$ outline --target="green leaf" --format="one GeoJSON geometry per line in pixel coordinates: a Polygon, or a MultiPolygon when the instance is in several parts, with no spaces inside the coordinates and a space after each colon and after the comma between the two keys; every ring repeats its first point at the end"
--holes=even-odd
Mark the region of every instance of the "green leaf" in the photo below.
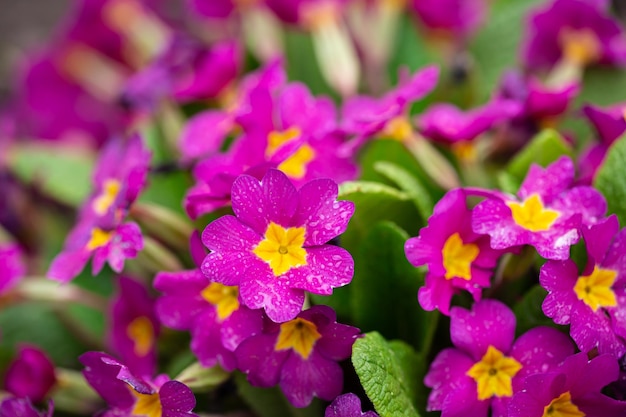
{"type": "Polygon", "coordinates": [[[243,399],[259,417],[274,417],[278,416],[293,417],[314,417],[323,415],[323,406],[321,402],[315,398],[307,408],[296,408],[290,404],[282,392],[279,387],[267,388],[260,388],[252,386],[247,380],[244,374],[237,372],[234,379],[238,389],[239,394],[243,399]]]}
{"type": "Polygon", "coordinates": [[[626,177],[624,174],[624,167],[626,167],[626,135],[624,135],[612,144],[606,157],[603,164],[596,175],[594,185],[604,196],[608,203],[608,211],[617,215],[622,225],[626,225],[626,177]]]}
{"type": "Polygon", "coordinates": [[[417,403],[420,398],[424,398],[425,389],[421,382],[423,378],[425,366],[424,360],[407,345],[399,341],[387,342],[378,332],[371,332],[356,341],[353,347],[352,362],[362,385],[366,393],[381,417],[420,417],[417,403]]]}
{"type": "Polygon", "coordinates": [[[396,164],[384,161],[380,161],[374,164],[374,169],[395,183],[403,191],[408,194],[422,217],[424,222],[433,214],[434,203],[432,198],[424,186],[420,182],[417,177],[412,174],[408,171],[396,164]]]}
{"type": "Polygon", "coordinates": [[[78,206],[87,197],[91,190],[91,173],[94,163],[94,155],[88,151],[78,148],[37,142],[36,146],[32,144],[16,146],[9,151],[8,164],[10,170],[19,178],[26,183],[33,185],[49,196],[63,203],[74,206],[78,206]]]}
{"type": "Polygon", "coordinates": [[[558,327],[552,320],[544,315],[542,308],[542,304],[547,292],[544,288],[539,285],[534,285],[513,308],[514,313],[517,319],[516,335],[520,335],[533,328],[540,326],[545,326],[558,327]]]}
{"type": "Polygon", "coordinates": [[[183,209],[183,200],[187,190],[192,186],[192,180],[190,176],[187,172],[175,172],[165,174],[151,175],[147,187],[139,197],[139,201],[154,203],[158,205],[166,207],[179,214],[186,216],[183,209]]]}
{"type": "Polygon", "coordinates": [[[0,311],[0,329],[2,329],[2,345],[13,349],[19,343],[31,343],[43,349],[57,366],[68,367],[78,366],[78,356],[87,350],[86,346],[77,341],[76,337],[68,330],[54,313],[52,308],[45,304],[37,302],[25,302],[20,304],[7,307],[0,311]]]}
{"type": "Polygon", "coordinates": [[[378,330],[386,339],[401,339],[410,343],[420,351],[429,349],[437,322],[437,313],[423,311],[417,301],[417,291],[424,283],[424,273],[410,264],[406,258],[404,251],[404,245],[409,236],[392,222],[384,221],[373,226],[354,255],[355,261],[355,276],[352,282],[352,295],[351,299],[354,323],[364,332],[378,330]]]}
{"type": "Polygon", "coordinates": [[[519,47],[521,42],[523,29],[526,21],[525,17],[531,8],[540,3],[542,0],[500,0],[493,3],[489,19],[471,43],[470,50],[473,54],[480,81],[479,93],[482,101],[487,100],[492,94],[504,70],[515,65],[518,61],[519,47]]]}
{"type": "Polygon", "coordinates": [[[572,149],[564,140],[558,132],[552,129],[545,129],[536,135],[515,157],[509,164],[507,168],[507,173],[518,179],[520,184],[523,180],[530,167],[533,163],[546,167],[563,155],[567,155],[572,156],[572,149]]]}

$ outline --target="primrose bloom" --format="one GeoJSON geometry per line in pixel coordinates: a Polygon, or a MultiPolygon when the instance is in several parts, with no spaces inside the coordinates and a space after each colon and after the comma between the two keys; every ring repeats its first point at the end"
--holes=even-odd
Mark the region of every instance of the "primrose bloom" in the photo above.
{"type": "Polygon", "coordinates": [[[114,413],[118,411],[122,415],[160,417],[171,417],[198,416],[192,411],[196,404],[194,395],[186,385],[178,381],[169,380],[166,375],[162,375],[151,381],[139,378],[132,374],[129,368],[104,352],[86,352],[79,359],[85,367],[83,373],[87,381],[109,405],[114,413]]]}
{"type": "Polygon", "coordinates": [[[618,378],[619,369],[616,359],[610,355],[601,355],[589,360],[585,353],[578,353],[567,358],[558,368],[527,377],[524,383],[522,391],[517,393],[511,401],[508,410],[510,417],[618,417],[626,415],[626,404],[606,396],[601,393],[602,388],[618,378]]]}
{"type": "Polygon", "coordinates": [[[507,417],[507,407],[513,395],[520,391],[525,377],[554,368],[566,358],[574,353],[574,346],[568,337],[555,329],[546,327],[537,327],[525,333],[514,341],[515,325],[515,317],[512,311],[497,300],[484,300],[474,304],[471,311],[458,307],[453,307],[450,315],[451,319],[450,336],[455,347],[445,349],[438,354],[424,380],[425,385],[432,388],[427,405],[428,411],[441,410],[443,417],[462,415],[470,410],[473,417],[487,417],[490,408],[492,417],[507,417]]]}
{"type": "Polygon", "coordinates": [[[559,324],[570,324],[570,334],[582,352],[588,352],[597,347],[599,354],[608,353],[620,358],[626,351],[626,254],[623,249],[626,244],[626,229],[619,230],[617,218],[613,215],[603,222],[583,230],[583,235],[588,253],[588,263],[584,271],[580,275],[576,264],[570,259],[563,261],[547,261],[540,270],[540,283],[549,292],[543,303],[543,312],[559,324]]]}
{"type": "Polygon", "coordinates": [[[551,69],[556,63],[563,61],[581,67],[593,64],[601,64],[623,66],[626,62],[626,42],[623,29],[617,21],[609,15],[607,11],[593,2],[582,0],[556,0],[543,9],[536,11],[531,15],[527,29],[526,43],[523,49],[523,59],[527,67],[533,70],[551,69]]]}
{"type": "Polygon", "coordinates": [[[345,231],[354,210],[353,202],[337,201],[338,187],[333,181],[324,179],[312,180],[297,190],[283,172],[269,169],[261,181],[244,174],[234,181],[232,189],[232,205],[235,216],[228,215],[215,220],[206,227],[202,235],[203,242],[211,251],[202,264],[202,271],[210,280],[228,286],[238,286],[241,303],[251,309],[264,308],[270,319],[280,322],[294,319],[303,307],[305,291],[329,296],[334,288],[349,284],[354,274],[354,260],[345,249],[326,243],[345,231]]]}
{"type": "Polygon", "coordinates": [[[449,314],[450,302],[455,292],[465,290],[471,293],[475,301],[480,300],[482,288],[489,287],[491,274],[501,252],[490,248],[488,236],[474,233],[471,229],[471,211],[467,208],[465,192],[461,189],[456,189],[447,193],[436,205],[427,227],[421,229],[419,236],[408,239],[405,245],[405,253],[408,260],[415,266],[428,265],[428,270],[424,287],[420,288],[418,298],[420,305],[426,310],[438,309],[444,314],[449,314]]]}
{"type": "Polygon", "coordinates": [[[372,411],[362,412],[361,409],[361,402],[358,396],[352,393],[348,393],[339,396],[327,407],[324,417],[378,417],[378,414],[372,411]]]}
{"type": "Polygon", "coordinates": [[[155,289],[164,293],[157,301],[156,311],[163,324],[176,330],[189,330],[191,334],[191,349],[204,367],[211,367],[218,363],[226,370],[230,371],[236,368],[235,350],[243,340],[261,331],[263,323],[261,310],[250,310],[239,302],[239,289],[235,286],[226,286],[216,282],[209,282],[199,269],[179,272],[162,272],[157,275],[154,282],[155,289]]]}
{"type": "Polygon", "coordinates": [[[526,244],[534,246],[539,254],[546,259],[562,260],[569,258],[569,247],[578,241],[580,236],[579,229],[584,225],[592,225],[603,217],[606,211],[606,201],[600,193],[591,187],[585,186],[570,187],[574,178],[574,165],[568,157],[562,157],[544,169],[536,165],[532,165],[518,192],[518,197],[504,194],[500,196],[489,198],[478,204],[473,210],[472,227],[475,233],[488,234],[491,238],[491,246],[496,249],[503,249],[526,244]]]}
{"type": "Polygon", "coordinates": [[[130,363],[129,367],[134,374],[142,376],[152,376],[155,371],[157,357],[156,344],[160,329],[160,325],[155,313],[154,302],[146,287],[138,281],[123,276],[118,279],[118,291],[112,303],[111,314],[111,324],[109,332],[109,343],[112,350],[120,356],[125,363],[130,363]]]}
{"type": "Polygon", "coordinates": [[[457,38],[462,39],[477,30],[484,21],[488,10],[488,6],[486,0],[413,0],[409,2],[411,8],[418,16],[422,24],[435,33],[442,33],[451,35],[457,38]]]}
{"type": "Polygon", "coordinates": [[[7,370],[4,379],[4,389],[17,397],[26,398],[37,403],[44,399],[56,383],[55,369],[54,365],[45,353],[35,346],[24,345],[19,347],[17,357],[12,361],[7,370]]]}
{"type": "Polygon", "coordinates": [[[93,223],[89,219],[77,225],[70,233],[67,238],[62,252],[55,257],[48,271],[47,277],[62,282],[68,282],[80,273],[89,260],[93,255],[92,266],[92,274],[97,275],[107,262],[115,272],[121,272],[126,259],[136,257],[137,253],[143,249],[143,238],[139,226],[133,222],[123,223],[112,227],[93,223]]]}
{"type": "Polygon", "coordinates": [[[318,305],[300,313],[296,318],[280,324],[268,321],[262,334],[257,334],[243,341],[236,351],[239,369],[246,373],[251,384],[262,387],[269,387],[279,384],[287,399],[296,407],[306,407],[314,396],[330,401],[341,393],[343,382],[343,373],[338,362],[351,356],[353,342],[358,338],[360,331],[354,327],[337,323],[335,313],[330,307],[318,305]]]}

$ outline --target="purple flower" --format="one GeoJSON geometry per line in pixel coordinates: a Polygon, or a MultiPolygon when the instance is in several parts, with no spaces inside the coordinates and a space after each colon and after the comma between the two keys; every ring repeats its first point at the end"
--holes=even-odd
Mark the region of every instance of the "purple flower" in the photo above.
{"type": "Polygon", "coordinates": [[[5,399],[0,402],[0,416],[5,417],[53,417],[54,406],[52,400],[49,401],[47,411],[39,412],[32,404],[30,398],[14,398],[10,397],[5,399]]]}
{"type": "Polygon", "coordinates": [[[358,328],[336,323],[336,314],[330,307],[318,305],[302,312],[292,320],[279,324],[267,321],[263,333],[252,336],[241,343],[236,352],[239,369],[246,373],[251,384],[262,387],[269,387],[279,384],[287,399],[296,407],[306,407],[314,396],[329,401],[341,393],[343,382],[343,372],[337,362],[350,357],[353,344],[360,332],[358,328]]]}
{"type": "Polygon", "coordinates": [[[112,302],[109,341],[112,350],[117,353],[124,363],[130,363],[129,367],[134,374],[144,377],[149,377],[153,375],[156,369],[156,361],[157,357],[156,344],[160,328],[154,308],[154,301],[143,284],[130,278],[121,276],[118,282],[118,292],[112,302]]]}
{"type": "Polygon", "coordinates": [[[104,352],[86,352],[79,359],[85,367],[83,374],[88,382],[109,405],[114,410],[118,410],[126,413],[123,415],[143,415],[169,417],[198,416],[192,411],[196,404],[194,395],[186,385],[178,381],[171,380],[165,375],[159,376],[152,382],[137,377],[130,372],[129,368],[104,352]]]}
{"type": "Polygon", "coordinates": [[[515,395],[509,404],[509,417],[558,417],[562,416],[575,417],[619,417],[626,415],[626,403],[618,401],[601,394],[601,389],[608,384],[618,378],[619,369],[616,359],[610,355],[602,355],[589,360],[584,352],[569,357],[556,369],[530,376],[524,381],[523,390],[515,395]]]}
{"type": "Polygon", "coordinates": [[[450,302],[453,295],[460,290],[466,290],[471,293],[475,301],[480,300],[482,288],[489,287],[491,274],[501,253],[489,247],[489,236],[475,234],[471,228],[471,211],[467,209],[465,192],[461,189],[455,189],[447,193],[435,206],[433,214],[429,219],[427,227],[421,229],[419,237],[409,238],[405,244],[405,253],[409,262],[415,266],[428,265],[428,272],[425,279],[425,286],[419,289],[418,297],[421,307],[427,310],[439,309],[443,314],[449,314],[450,302]]]}
{"type": "Polygon", "coordinates": [[[626,64],[626,43],[623,30],[618,22],[608,15],[606,11],[591,2],[582,0],[556,0],[548,6],[533,13],[530,17],[526,37],[526,43],[523,49],[523,59],[527,67],[534,70],[551,69],[558,61],[564,61],[579,66],[583,66],[595,63],[620,66],[626,64]]]}
{"type": "Polygon", "coordinates": [[[0,244],[0,295],[10,290],[18,283],[20,279],[26,275],[27,269],[23,259],[23,253],[21,249],[17,244],[11,243],[0,244]]]}
{"type": "Polygon", "coordinates": [[[423,135],[433,140],[446,143],[470,142],[499,122],[509,120],[519,114],[521,109],[519,104],[511,100],[496,99],[482,107],[466,112],[460,110],[452,104],[442,103],[431,106],[418,118],[418,127],[423,135]]]}
{"type": "Polygon", "coordinates": [[[351,152],[356,148],[361,146],[368,138],[378,135],[402,141],[413,134],[413,128],[408,115],[410,105],[430,93],[436,86],[439,76],[439,69],[433,65],[422,69],[414,74],[408,79],[402,80],[397,87],[378,99],[366,96],[358,96],[348,99],[343,106],[343,119],[342,126],[344,130],[357,136],[349,148],[351,152]]]}
{"type": "Polygon", "coordinates": [[[236,179],[232,188],[232,205],[235,216],[227,215],[212,222],[204,230],[202,237],[204,243],[211,251],[202,265],[202,271],[210,280],[228,286],[238,286],[241,302],[250,309],[264,308],[268,316],[274,321],[281,322],[293,319],[300,311],[304,302],[305,291],[329,296],[334,288],[346,285],[351,281],[354,271],[353,259],[344,248],[324,244],[344,232],[354,211],[354,203],[347,201],[337,201],[338,187],[333,181],[324,178],[306,183],[298,191],[283,172],[270,169],[261,181],[245,174],[236,179]]]}
{"type": "Polygon", "coordinates": [[[569,247],[578,241],[580,236],[579,230],[582,225],[591,225],[603,217],[606,210],[606,201],[599,192],[588,186],[571,187],[574,176],[574,165],[568,157],[562,157],[544,169],[536,165],[532,165],[518,192],[518,198],[507,195],[486,199],[475,207],[472,218],[472,227],[475,233],[488,234],[491,238],[491,246],[495,249],[503,249],[528,244],[533,245],[541,256],[548,259],[562,260],[569,258],[569,247]]]}
{"type": "Polygon", "coordinates": [[[577,266],[571,259],[563,261],[549,261],[544,264],[540,273],[540,283],[549,292],[543,303],[543,312],[559,324],[570,324],[570,334],[582,352],[588,352],[597,347],[599,354],[610,353],[619,358],[626,352],[626,279],[626,254],[623,249],[626,244],[626,228],[620,231],[617,219],[614,215],[602,222],[583,230],[583,234],[588,253],[588,263],[583,273],[579,274],[577,266]]]}
{"type": "Polygon", "coordinates": [[[236,368],[236,359],[233,353],[240,343],[248,337],[259,332],[262,327],[262,310],[251,310],[240,304],[238,288],[225,286],[216,282],[210,283],[200,270],[191,270],[171,273],[164,272],[157,274],[154,283],[154,287],[165,294],[157,300],[156,311],[163,324],[176,330],[189,330],[192,336],[191,349],[203,366],[210,367],[218,363],[225,369],[230,371],[236,368]]]}
{"type": "Polygon", "coordinates": [[[580,183],[587,184],[591,183],[598,169],[603,162],[610,145],[620,137],[626,130],[626,121],[625,116],[626,104],[622,103],[606,108],[590,105],[583,106],[582,111],[592,125],[600,142],[591,143],[582,153],[578,162],[580,171],[579,176],[580,183]]]}
{"type": "Polygon", "coordinates": [[[361,410],[361,402],[358,396],[352,393],[349,393],[338,396],[326,409],[324,417],[378,417],[378,414],[372,411],[368,411],[364,413],[361,410]]]}
{"type": "Polygon", "coordinates": [[[435,32],[443,32],[451,34],[456,38],[462,38],[476,31],[484,21],[488,10],[487,2],[483,0],[411,0],[410,6],[418,16],[422,24],[435,32]]]}
{"type": "Polygon", "coordinates": [[[92,266],[92,274],[97,275],[107,262],[115,272],[121,272],[126,259],[136,257],[137,253],[143,249],[143,238],[139,226],[133,222],[122,223],[111,228],[95,224],[89,219],[76,225],[67,238],[62,252],[55,257],[48,271],[47,276],[52,279],[62,282],[68,282],[80,273],[89,260],[93,255],[92,266]]]}
{"type": "Polygon", "coordinates": [[[34,346],[23,345],[18,348],[17,356],[10,364],[6,372],[4,379],[4,389],[17,397],[25,397],[34,402],[39,402],[44,399],[56,383],[55,369],[54,365],[45,353],[40,349],[34,346]]]}
{"type": "Polygon", "coordinates": [[[136,199],[146,186],[151,156],[151,152],[146,148],[140,135],[134,134],[127,140],[118,139],[110,141],[102,151],[93,173],[94,192],[83,207],[81,213],[81,217],[103,217],[107,216],[120,217],[125,216],[125,212],[136,199]]]}
{"type": "Polygon", "coordinates": [[[424,383],[432,389],[428,399],[427,410],[441,410],[443,417],[466,415],[474,417],[487,417],[490,408],[493,417],[503,417],[507,416],[507,406],[514,394],[520,391],[525,377],[554,368],[563,360],[574,353],[574,348],[568,337],[553,328],[539,327],[530,330],[514,341],[515,325],[515,317],[510,309],[498,301],[492,300],[484,300],[474,304],[471,311],[458,307],[453,307],[450,315],[451,319],[450,336],[455,347],[445,349],[438,354],[425,378],[424,383]]]}

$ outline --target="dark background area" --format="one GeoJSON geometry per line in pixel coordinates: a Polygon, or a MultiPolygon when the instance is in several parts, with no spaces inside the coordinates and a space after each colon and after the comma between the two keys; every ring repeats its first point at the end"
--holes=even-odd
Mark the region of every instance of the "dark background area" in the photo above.
{"type": "Polygon", "coordinates": [[[15,67],[21,56],[46,41],[51,35],[55,27],[62,19],[74,0],[0,0],[0,100],[5,97],[10,89],[15,67]]]}

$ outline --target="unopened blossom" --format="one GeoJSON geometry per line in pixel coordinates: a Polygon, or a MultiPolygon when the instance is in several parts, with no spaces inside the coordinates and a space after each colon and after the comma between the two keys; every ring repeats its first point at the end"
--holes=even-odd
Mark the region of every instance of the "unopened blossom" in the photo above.
{"type": "Polygon", "coordinates": [[[582,67],[593,64],[600,64],[620,66],[626,64],[626,42],[623,29],[618,21],[609,15],[607,10],[590,1],[580,0],[556,0],[532,13],[529,20],[523,51],[523,60],[526,66],[533,70],[544,70],[549,69],[559,62],[563,62],[582,67]]]}
{"type": "Polygon", "coordinates": [[[82,355],[79,359],[84,366],[83,374],[90,385],[110,406],[113,415],[138,416],[161,417],[169,417],[198,416],[192,411],[196,404],[195,397],[189,388],[181,382],[169,379],[166,375],[161,375],[152,380],[135,376],[127,367],[108,354],[101,352],[88,352],[82,355]]]}
{"type": "Polygon", "coordinates": [[[18,283],[20,279],[24,277],[27,271],[24,261],[24,255],[22,249],[16,243],[0,243],[0,294],[8,291],[18,283]]]}
{"type": "Polygon", "coordinates": [[[164,325],[177,330],[188,330],[191,334],[191,349],[204,367],[211,367],[219,363],[224,369],[230,371],[236,368],[236,359],[233,353],[240,343],[248,337],[261,331],[262,325],[262,311],[249,309],[240,303],[238,287],[226,286],[216,282],[209,282],[199,269],[186,271],[174,272],[160,272],[155,279],[153,287],[164,294],[157,300],[156,311],[164,325]]]}
{"type": "Polygon", "coordinates": [[[121,275],[118,280],[118,290],[112,302],[111,309],[111,319],[109,333],[109,344],[111,348],[121,359],[124,363],[128,363],[129,368],[135,375],[151,377],[156,370],[157,360],[156,342],[160,331],[160,325],[155,312],[154,300],[149,293],[147,287],[138,281],[121,275]]]}
{"type": "Polygon", "coordinates": [[[226,215],[207,225],[202,235],[203,242],[211,251],[202,264],[202,271],[210,280],[228,286],[238,286],[241,303],[251,309],[263,308],[272,321],[283,322],[295,318],[303,307],[305,291],[329,296],[334,288],[346,285],[352,280],[354,269],[353,259],[345,249],[326,243],[345,231],[354,210],[353,202],[337,201],[338,189],[337,184],[330,180],[320,179],[306,183],[298,191],[282,171],[269,169],[261,181],[251,176],[241,175],[234,181],[232,189],[232,205],[235,216],[226,215]]]}
{"type": "Polygon", "coordinates": [[[588,352],[595,348],[600,354],[608,353],[620,358],[626,351],[626,254],[623,249],[626,244],[626,229],[619,231],[618,219],[614,215],[602,222],[583,230],[583,235],[588,254],[588,262],[584,270],[580,274],[576,264],[570,259],[563,261],[547,261],[540,270],[540,283],[549,292],[542,305],[544,313],[558,324],[570,324],[570,334],[582,352],[588,352]]]}
{"type": "Polygon", "coordinates": [[[318,305],[302,312],[292,319],[280,324],[268,321],[262,333],[253,336],[243,341],[236,351],[238,368],[247,374],[248,379],[253,386],[270,387],[278,384],[288,400],[296,407],[306,407],[314,396],[329,401],[340,395],[343,385],[343,372],[338,362],[350,357],[353,344],[361,332],[356,327],[336,323],[336,314],[330,307],[318,305]]]}
{"type": "Polygon", "coordinates": [[[600,193],[591,187],[585,186],[572,187],[574,176],[574,164],[568,157],[563,156],[546,168],[532,164],[516,196],[503,194],[485,199],[474,208],[472,216],[472,227],[474,232],[491,236],[491,247],[495,249],[504,249],[522,245],[532,245],[543,258],[561,260],[569,258],[569,247],[580,239],[580,227],[593,224],[602,218],[606,211],[606,201],[600,193]]]}
{"type": "Polygon", "coordinates": [[[56,383],[55,369],[54,365],[44,351],[35,346],[25,345],[21,345],[18,349],[17,355],[9,365],[4,378],[4,389],[15,396],[22,398],[27,398],[33,402],[37,403],[43,400],[50,392],[56,383]]]}
{"type": "Polygon", "coordinates": [[[483,300],[474,304],[471,311],[458,307],[453,307],[451,311],[450,336],[455,347],[442,350],[433,361],[424,380],[425,385],[432,388],[427,405],[427,411],[441,410],[441,417],[458,416],[471,410],[472,417],[507,417],[507,407],[513,395],[521,390],[525,377],[554,368],[562,361],[574,352],[574,346],[567,336],[552,328],[546,327],[535,327],[514,340],[516,319],[512,311],[498,300],[483,300]]]}
{"type": "Polygon", "coordinates": [[[467,208],[465,192],[461,189],[455,189],[447,193],[437,204],[428,222],[428,226],[421,229],[418,237],[409,238],[405,244],[405,253],[408,260],[416,267],[424,265],[428,267],[424,286],[419,289],[418,298],[421,307],[427,310],[439,309],[443,314],[449,314],[450,302],[453,295],[462,290],[469,291],[475,301],[480,300],[482,289],[489,287],[492,273],[501,252],[490,248],[488,236],[474,233],[471,228],[471,211],[467,208]]]}
{"type": "Polygon", "coordinates": [[[361,412],[361,402],[358,396],[352,393],[349,393],[338,396],[326,409],[324,417],[378,417],[378,414],[373,411],[361,412]]]}
{"type": "Polygon", "coordinates": [[[589,360],[586,353],[579,353],[566,358],[559,367],[537,373],[526,378],[521,391],[515,394],[508,407],[508,417],[620,417],[626,415],[626,404],[606,396],[601,393],[602,388],[617,379],[619,370],[616,358],[611,355],[601,355],[589,360]]]}

